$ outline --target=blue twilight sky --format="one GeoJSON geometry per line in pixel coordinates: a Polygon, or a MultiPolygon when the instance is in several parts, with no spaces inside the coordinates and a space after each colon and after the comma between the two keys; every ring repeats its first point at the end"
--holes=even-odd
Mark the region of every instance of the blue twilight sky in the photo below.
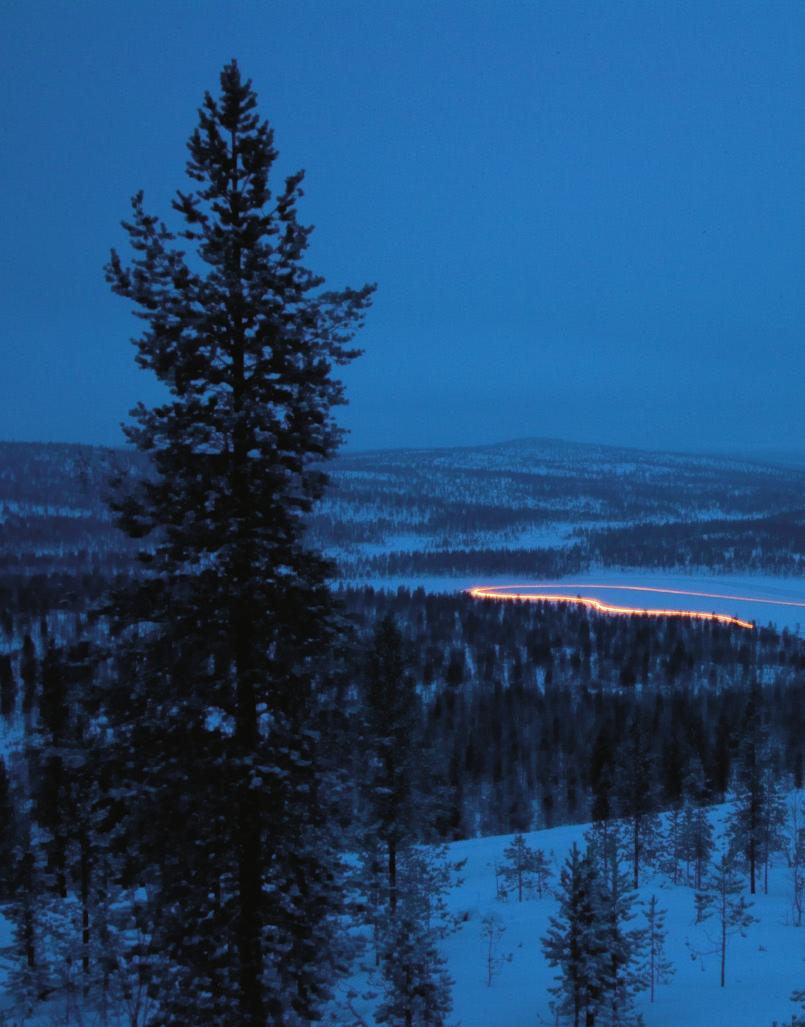
{"type": "Polygon", "coordinates": [[[317,226],[310,262],[335,286],[377,281],[380,288],[362,340],[366,355],[346,373],[351,405],[341,413],[355,447],[476,443],[534,434],[667,448],[805,448],[805,2],[553,0],[259,0],[159,0],[0,0],[2,320],[0,336],[0,438],[116,442],[120,422],[137,399],[157,396],[148,376],[135,368],[129,337],[136,326],[124,301],[110,295],[101,273],[110,246],[125,243],[119,224],[132,193],[143,187],[148,208],[161,214],[184,177],[185,144],[205,88],[216,88],[220,65],[235,55],[255,85],[280,147],[280,173],[308,169],[303,219],[317,226]]]}

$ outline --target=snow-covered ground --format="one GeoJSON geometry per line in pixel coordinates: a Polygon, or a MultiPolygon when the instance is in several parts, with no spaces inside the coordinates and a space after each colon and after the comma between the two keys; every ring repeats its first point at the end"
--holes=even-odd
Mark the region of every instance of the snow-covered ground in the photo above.
{"type": "Polygon", "coordinates": [[[800,633],[805,629],[805,578],[738,575],[715,576],[672,574],[635,569],[605,569],[581,574],[552,583],[509,577],[478,578],[437,576],[420,578],[404,576],[372,579],[366,582],[378,589],[395,590],[399,587],[422,588],[429,592],[454,593],[477,585],[502,586],[507,585],[526,586],[540,584],[542,592],[547,584],[553,584],[557,593],[584,594],[584,585],[611,586],[592,590],[588,594],[609,603],[644,608],[685,609],[721,613],[756,622],[760,627],[769,624],[800,633]],[[654,592],[625,591],[630,586],[663,590],[661,594],[654,592]],[[709,593],[707,597],[676,595],[674,591],[709,593]]]}
{"type": "MultiPolygon", "coordinates": [[[[759,921],[748,928],[745,939],[735,935],[728,940],[725,989],[720,987],[714,923],[695,924],[693,889],[673,885],[661,873],[647,874],[638,893],[643,901],[655,893],[660,906],[667,909],[667,953],[676,968],[672,982],[658,987],[653,1005],[645,993],[636,1002],[649,1027],[771,1027],[772,1022],[790,1020],[795,1008],[788,999],[793,989],[805,987],[805,927],[792,927],[790,872],[781,857],[770,872],[769,895],[757,894],[751,912],[759,921]]],[[[540,940],[559,905],[555,898],[498,901],[493,866],[513,836],[479,838],[450,845],[451,858],[468,860],[462,872],[463,884],[449,897],[452,910],[469,914],[469,919],[444,943],[454,986],[454,1021],[465,1027],[527,1027],[555,1023],[548,1005],[555,972],[544,961],[540,940]],[[486,980],[486,944],[481,935],[481,918],[496,912],[506,929],[499,952],[513,955],[488,988],[486,980]]],[[[528,844],[553,856],[555,877],[573,841],[581,845],[586,826],[572,826],[527,834],[528,844]]],[[[633,924],[642,925],[640,913],[633,924]]]]}

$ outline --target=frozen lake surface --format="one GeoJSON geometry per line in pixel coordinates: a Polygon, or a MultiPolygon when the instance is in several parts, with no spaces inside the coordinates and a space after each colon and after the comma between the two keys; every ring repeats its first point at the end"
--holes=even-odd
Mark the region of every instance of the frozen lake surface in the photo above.
{"type": "Polygon", "coordinates": [[[445,577],[414,578],[410,577],[377,578],[366,582],[379,589],[392,590],[402,586],[411,589],[422,588],[429,592],[453,593],[478,586],[505,587],[524,592],[531,590],[546,594],[588,596],[609,604],[641,609],[687,610],[721,614],[754,622],[760,626],[772,625],[800,633],[805,629],[805,582],[804,578],[742,575],[690,575],[622,569],[603,569],[548,582],[536,579],[445,577]]]}

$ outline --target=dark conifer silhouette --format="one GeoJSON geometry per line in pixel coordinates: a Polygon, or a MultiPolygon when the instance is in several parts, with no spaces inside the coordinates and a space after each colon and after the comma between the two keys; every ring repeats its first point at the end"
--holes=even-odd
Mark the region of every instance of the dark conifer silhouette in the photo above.
{"type": "Polygon", "coordinates": [[[113,610],[123,651],[118,682],[106,695],[104,712],[114,730],[115,751],[109,755],[124,802],[110,812],[138,872],[152,879],[164,972],[155,984],[161,1000],[160,1023],[309,1024],[327,996],[332,967],[339,860],[329,830],[317,727],[323,704],[323,658],[336,631],[326,578],[329,565],[305,547],[305,518],[326,484],[320,463],[334,452],[341,437],[331,412],[344,396],[333,369],[357,355],[351,344],[373,289],[322,291],[323,280],[302,263],[312,230],[296,218],[303,174],[292,174],[275,193],[269,180],[277,156],[271,128],[257,114],[257,97],[233,60],[221,72],[219,97],[206,95],[188,145],[190,187],[172,203],[183,224],[176,232],[145,211],[142,193],[135,195],[127,230],[134,257],[128,265],[113,251],[106,273],[114,292],[131,301],[145,328],[136,341],[138,363],[161,381],[169,393],[157,407],[137,406],[126,435],[150,459],[151,477],[116,501],[120,524],[134,539],[143,539],[144,581],[116,596],[113,610]]]}
{"type": "Polygon", "coordinates": [[[361,774],[362,797],[365,821],[364,842],[370,878],[370,892],[376,893],[373,903],[383,918],[396,916],[398,900],[398,860],[403,847],[412,843],[424,829],[423,814],[424,797],[418,789],[423,751],[421,742],[420,705],[414,682],[405,662],[402,637],[392,617],[387,615],[376,627],[367,667],[363,706],[365,765],[361,774]]]}

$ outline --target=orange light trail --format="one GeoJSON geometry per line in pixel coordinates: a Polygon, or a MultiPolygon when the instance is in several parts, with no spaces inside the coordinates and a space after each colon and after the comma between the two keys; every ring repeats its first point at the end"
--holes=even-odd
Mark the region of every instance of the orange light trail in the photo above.
{"type": "MultiPolygon", "coordinates": [[[[476,586],[465,590],[474,599],[565,603],[584,606],[598,612],[619,615],[680,617],[714,621],[751,630],[755,627],[753,623],[730,615],[702,611],[671,609],[638,608],[611,604],[591,597],[528,592],[514,592],[510,589],[527,587],[538,588],[565,588],[569,586],[552,585],[514,586],[476,586]]],[[[726,598],[745,601],[758,601],[747,597],[721,596],[681,590],[652,588],[645,586],[627,586],[581,585],[580,588],[603,589],[608,588],[711,598],[726,598]]],[[[784,605],[801,606],[805,604],[791,602],[784,605]]],[[[767,603],[773,600],[759,600],[767,603]]]]}

